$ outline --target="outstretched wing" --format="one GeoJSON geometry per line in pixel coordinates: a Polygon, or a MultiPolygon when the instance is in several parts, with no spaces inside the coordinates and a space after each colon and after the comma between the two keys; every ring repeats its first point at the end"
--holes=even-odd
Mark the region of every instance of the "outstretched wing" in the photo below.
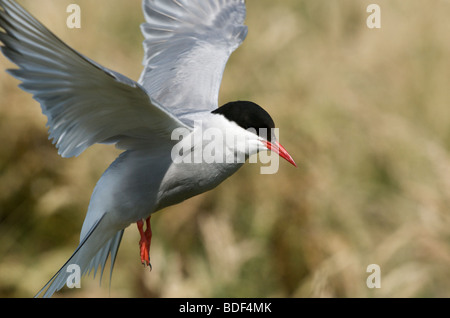
{"type": "Polygon", "coordinates": [[[145,53],[144,63],[145,67],[140,79],[139,83],[143,85],[151,97],[179,116],[185,113],[201,111],[210,111],[217,108],[219,91],[224,69],[230,55],[240,45],[247,35],[247,27],[243,25],[246,15],[245,0],[144,0],[143,5],[146,21],[141,27],[145,39],[144,43],[145,53]]]}
{"type": "Polygon", "coordinates": [[[152,101],[146,91],[137,83],[120,74],[103,67],[70,48],[13,0],[0,0],[0,40],[3,44],[2,53],[20,68],[8,72],[22,81],[21,88],[32,94],[41,105],[43,113],[47,116],[50,135],[63,157],[77,156],[93,143],[117,143],[122,148],[126,149],[135,145],[136,140],[154,140],[158,138],[170,139],[171,132],[178,127],[185,127],[176,117],[152,101]]]}

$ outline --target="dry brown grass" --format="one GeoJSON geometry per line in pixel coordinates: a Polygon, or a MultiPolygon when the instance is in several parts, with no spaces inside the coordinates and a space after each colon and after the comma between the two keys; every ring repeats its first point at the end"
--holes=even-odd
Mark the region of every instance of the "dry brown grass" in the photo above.
{"type": "MultiPolygon", "coordinates": [[[[367,5],[376,1],[356,0],[329,1],[323,0],[247,0],[249,35],[245,43],[232,57],[226,70],[221,92],[221,102],[246,98],[263,105],[273,116],[280,129],[281,140],[300,166],[296,170],[283,161],[276,175],[260,175],[258,165],[248,165],[215,190],[158,213],[153,218],[152,272],[142,269],[138,257],[138,235],[133,226],[126,231],[116,265],[111,289],[105,280],[101,287],[90,277],[83,279],[81,290],[66,290],[59,296],[168,297],[444,297],[450,296],[450,59],[449,23],[450,1],[438,0],[431,5],[423,0],[377,0],[382,10],[382,29],[370,31],[365,24],[367,5]],[[381,289],[368,289],[366,267],[373,263],[381,265],[381,289]]],[[[108,146],[94,146],[78,158],[61,159],[47,138],[44,117],[31,97],[17,88],[17,81],[3,72],[0,80],[0,297],[32,296],[66,260],[75,248],[89,198],[96,181],[118,152],[108,146]]],[[[140,1],[108,0],[35,0],[22,2],[29,10],[73,47],[102,64],[137,80],[141,70],[141,38],[138,27],[142,20],[140,1]],[[65,28],[65,7],[74,2],[81,4],[83,21],[80,31],[65,28]]],[[[12,66],[2,56],[0,70],[12,66]]]]}

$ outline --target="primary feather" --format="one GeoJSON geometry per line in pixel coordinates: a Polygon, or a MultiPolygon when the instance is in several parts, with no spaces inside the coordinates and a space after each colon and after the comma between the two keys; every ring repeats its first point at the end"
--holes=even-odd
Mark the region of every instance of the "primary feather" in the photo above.
{"type": "Polygon", "coordinates": [[[218,95],[225,66],[232,52],[240,45],[247,35],[247,26],[243,25],[246,15],[245,0],[151,0],[142,2],[146,21],[141,27],[145,39],[144,43],[145,55],[143,63],[145,67],[139,82],[154,99],[169,109],[173,113],[179,116],[188,113],[202,111],[210,111],[218,107],[218,95]]]}
{"type": "Polygon", "coordinates": [[[185,126],[177,118],[157,104],[152,102],[147,92],[137,83],[120,74],[103,67],[70,48],[14,1],[2,0],[0,6],[4,10],[0,12],[0,25],[6,32],[0,32],[0,40],[3,44],[2,53],[21,68],[9,70],[9,73],[22,81],[21,88],[32,94],[41,105],[43,113],[47,116],[50,136],[55,142],[61,156],[66,157],[76,156],[95,143],[112,142],[119,142],[125,137],[143,140],[157,137],[169,139],[173,129],[185,126]]]}

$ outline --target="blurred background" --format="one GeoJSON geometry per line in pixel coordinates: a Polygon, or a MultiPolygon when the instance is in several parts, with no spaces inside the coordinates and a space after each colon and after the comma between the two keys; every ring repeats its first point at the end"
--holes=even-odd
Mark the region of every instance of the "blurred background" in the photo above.
{"type": "MultiPolygon", "coordinates": [[[[83,277],[80,289],[63,289],[56,297],[450,297],[450,40],[450,1],[438,0],[431,5],[424,0],[339,0],[247,0],[249,37],[232,56],[225,71],[220,97],[220,104],[239,99],[255,101],[270,112],[280,130],[280,141],[297,161],[298,169],[281,160],[278,174],[260,175],[260,165],[250,163],[216,189],[152,216],[153,238],[151,252],[152,272],[142,266],[139,259],[138,232],[133,224],[126,230],[116,263],[111,287],[106,273],[101,285],[91,277],[83,277]],[[368,5],[374,2],[381,6],[381,29],[369,29],[366,24],[368,5]],[[367,266],[376,263],[381,267],[381,289],[371,289],[366,286],[367,266]]],[[[77,158],[62,159],[48,139],[45,117],[31,96],[17,88],[18,82],[3,71],[14,66],[0,56],[0,297],[32,297],[65,262],[77,246],[81,227],[95,183],[119,152],[111,146],[95,145],[77,158]]],[[[141,0],[25,0],[20,2],[68,44],[97,62],[137,81],[142,69],[141,0]],[[81,5],[82,29],[68,29],[66,8],[71,2],[81,5]]]]}

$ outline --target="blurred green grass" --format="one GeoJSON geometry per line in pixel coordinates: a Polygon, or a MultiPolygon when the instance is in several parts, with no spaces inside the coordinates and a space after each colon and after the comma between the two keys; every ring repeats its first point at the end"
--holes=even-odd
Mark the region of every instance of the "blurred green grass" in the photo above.
{"type": "MultiPolygon", "coordinates": [[[[450,297],[450,89],[449,1],[437,0],[431,6],[423,0],[380,0],[382,27],[376,30],[366,28],[366,7],[374,1],[356,0],[327,1],[323,0],[247,0],[249,36],[227,65],[220,95],[221,104],[231,100],[244,99],[255,101],[270,112],[280,130],[280,140],[299,165],[297,170],[282,161],[277,175],[260,175],[258,165],[248,165],[216,189],[153,216],[152,273],[142,268],[138,255],[138,234],[132,225],[125,233],[116,264],[111,288],[105,278],[101,286],[91,277],[83,278],[81,290],[63,290],[58,296],[75,297],[450,297]],[[381,268],[381,289],[369,289],[366,285],[368,264],[378,264],[381,268]]],[[[32,297],[61,266],[75,249],[90,196],[97,179],[119,152],[111,147],[96,145],[77,158],[61,159],[47,137],[46,120],[31,97],[17,88],[18,82],[4,72],[0,76],[0,290],[1,297],[32,297]]],[[[141,71],[142,47],[139,25],[143,20],[140,1],[108,0],[37,0],[20,2],[72,47],[102,64],[137,80],[141,71]],[[65,25],[68,3],[79,3],[82,10],[82,29],[70,30],[65,25]]],[[[2,56],[0,69],[12,67],[2,56]]]]}

